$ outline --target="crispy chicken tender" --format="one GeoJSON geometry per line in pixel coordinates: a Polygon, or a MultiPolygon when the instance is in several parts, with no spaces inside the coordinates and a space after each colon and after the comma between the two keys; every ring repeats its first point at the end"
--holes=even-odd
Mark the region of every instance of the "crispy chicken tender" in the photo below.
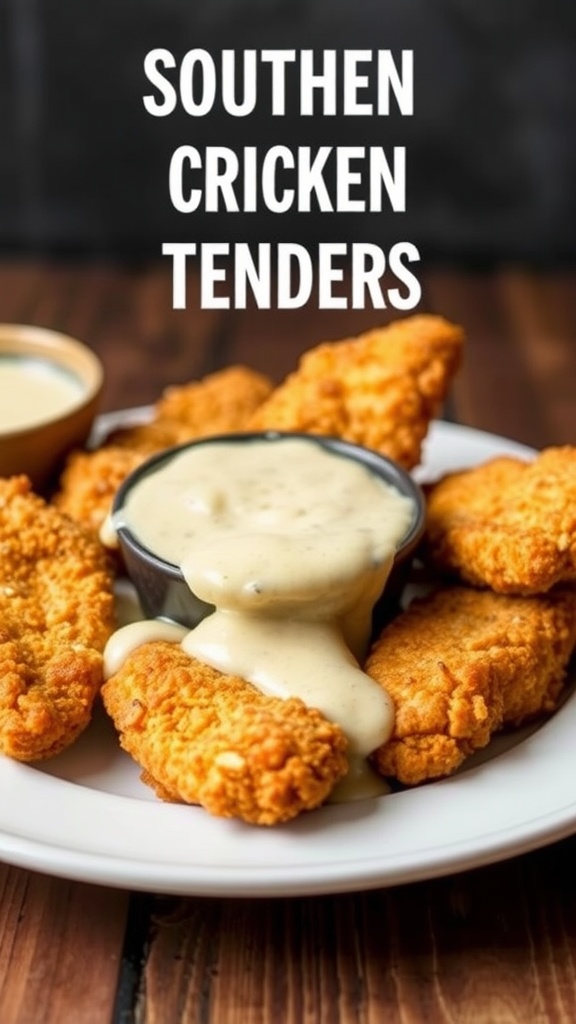
{"type": "Polygon", "coordinates": [[[102,691],[105,706],[120,734],[121,745],[144,768],[143,778],[162,799],[199,804],[215,816],[239,818],[251,823],[269,825],[285,821],[324,802],[336,782],[347,772],[347,741],[341,729],[297,699],[283,700],[261,694],[255,687],[239,678],[223,674],[190,657],[177,645],[155,640],[140,647],[129,656],[121,669],[106,682],[102,691]]]}
{"type": "Polygon", "coordinates": [[[97,535],[109,511],[116,491],[124,480],[146,457],[146,453],[114,445],[108,445],[93,452],[75,451],[69,457],[60,480],[60,489],[53,499],[53,503],[58,510],[66,514],[93,534],[97,535]]]}
{"type": "Polygon", "coordinates": [[[557,583],[576,581],[576,447],[545,448],[532,463],[509,457],[498,457],[476,468],[448,475],[428,490],[428,509],[424,556],[437,568],[476,586],[487,586],[501,593],[531,594],[545,592],[557,583]]]}
{"type": "Polygon", "coordinates": [[[257,410],[250,421],[251,429],[291,430],[335,436],[370,447],[411,469],[420,462],[422,444],[430,421],[440,410],[451,380],[460,363],[463,338],[462,329],[437,316],[423,315],[403,319],[355,338],[320,345],[304,354],[296,371],[287,378],[257,410]]]}
{"type": "Polygon", "coordinates": [[[19,760],[33,760],[52,756],[70,744],[89,722],[93,702],[102,681],[102,650],[114,626],[112,583],[101,548],[84,530],[32,493],[28,479],[23,476],[0,480],[0,556],[3,574],[0,583],[0,752],[19,760]]]}
{"type": "Polygon", "coordinates": [[[176,444],[202,437],[245,430],[250,417],[272,391],[272,383],[267,377],[245,366],[235,365],[185,385],[168,387],[154,407],[154,417],[151,423],[118,431],[110,438],[113,443],[151,453],[176,444]]]}
{"type": "Polygon", "coordinates": [[[60,489],[53,499],[56,506],[97,535],[109,511],[115,492],[130,472],[152,454],[196,438],[244,430],[249,417],[270,392],[272,385],[266,377],[242,366],[232,366],[196,382],[167,389],[154,408],[154,417],[150,422],[119,430],[112,434],[105,445],[93,452],[77,451],[70,455],[60,480],[60,489]]]}
{"type": "Polygon", "coordinates": [[[567,588],[539,597],[512,597],[456,586],[413,601],[407,610],[386,627],[370,653],[365,670],[389,692],[396,709],[395,725],[390,741],[375,752],[374,761],[381,774],[411,785],[453,773],[473,751],[486,745],[494,732],[506,725],[518,725],[525,720],[554,709],[564,679],[566,666],[576,643],[576,592],[567,588]]]}
{"type": "Polygon", "coordinates": [[[156,406],[158,418],[180,422],[188,428],[192,428],[198,435],[209,426],[211,434],[242,428],[247,420],[272,391],[272,382],[264,375],[244,365],[234,365],[205,377],[201,382],[167,388],[156,406]]]}

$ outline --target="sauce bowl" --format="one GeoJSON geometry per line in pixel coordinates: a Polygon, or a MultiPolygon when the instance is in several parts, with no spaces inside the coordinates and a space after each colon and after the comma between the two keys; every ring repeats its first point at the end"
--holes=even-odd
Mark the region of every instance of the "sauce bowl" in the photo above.
{"type": "Polygon", "coordinates": [[[66,455],[72,448],[81,446],[88,436],[96,414],[103,385],[104,375],[102,364],[94,352],[81,342],[58,332],[38,327],[18,324],[0,324],[0,477],[26,473],[35,488],[41,490],[51,481],[66,455]],[[56,381],[58,386],[51,396],[51,406],[44,412],[39,409],[37,395],[45,396],[56,381]],[[9,397],[17,401],[17,418],[8,418],[7,411],[9,397]],[[35,391],[28,396],[27,375],[34,380],[35,391]]]}
{"type": "MultiPolygon", "coordinates": [[[[271,444],[287,438],[305,440],[341,457],[358,462],[410,501],[413,512],[408,528],[397,548],[392,569],[382,596],[375,606],[373,620],[379,627],[396,607],[415,550],[424,530],[425,520],[425,501],[423,492],[407,471],[391,460],[367,448],[334,438],[308,434],[268,431],[264,432],[213,436],[186,443],[154,455],[130,474],[117,491],[112,508],[112,517],[117,519],[116,533],[121,554],[128,574],[137,592],[145,617],[173,620],[191,629],[215,609],[199,599],[190,589],[179,566],[170,562],[147,548],[129,527],[121,519],[120,512],[125,505],[131,490],[148,475],[156,473],[178,454],[193,446],[226,442],[241,447],[253,441],[265,441],[271,444]]],[[[219,470],[215,460],[215,474],[219,470]]]]}

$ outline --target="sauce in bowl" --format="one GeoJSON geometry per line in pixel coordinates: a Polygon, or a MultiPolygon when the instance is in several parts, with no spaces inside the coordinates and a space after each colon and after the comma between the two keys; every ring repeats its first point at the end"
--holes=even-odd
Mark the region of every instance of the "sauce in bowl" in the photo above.
{"type": "Polygon", "coordinates": [[[87,345],[76,339],[52,330],[26,324],[0,323],[0,476],[27,475],[37,491],[52,487],[68,453],[74,448],[82,446],[87,439],[97,411],[104,381],[104,367],[95,352],[87,345]]]}
{"type": "MultiPolygon", "coordinates": [[[[415,515],[414,502],[357,459],[337,452],[312,438],[277,436],[232,443],[223,439],[187,446],[142,475],[126,491],[110,522],[115,532],[127,531],[156,556],[180,568],[191,591],[214,610],[183,635],[182,646],[188,653],[222,672],[242,677],[266,693],[282,697],[296,696],[342,727],[348,738],[355,797],[385,790],[369,769],[365,758],[388,738],[393,726],[393,708],[386,692],[359,668],[370,638],[372,610],[384,588],[398,547],[409,531],[415,515]]],[[[110,673],[131,646],[125,630],[110,641],[105,657],[110,673]]],[[[126,627],[136,646],[143,641],[142,624],[126,627]]],[[[158,636],[158,626],[151,625],[151,635],[158,636]]]]}
{"type": "Polygon", "coordinates": [[[84,388],[79,378],[69,370],[48,359],[6,354],[0,354],[0,433],[31,428],[72,411],[84,397],[84,388]]]}

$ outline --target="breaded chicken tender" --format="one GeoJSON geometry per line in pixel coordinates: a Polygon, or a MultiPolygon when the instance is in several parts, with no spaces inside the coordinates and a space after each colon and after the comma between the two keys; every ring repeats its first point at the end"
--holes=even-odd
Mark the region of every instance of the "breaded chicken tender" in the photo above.
{"type": "Polygon", "coordinates": [[[76,451],[69,457],[60,480],[60,488],[53,500],[56,506],[93,532],[98,533],[110,509],[115,492],[131,471],[152,454],[196,438],[244,430],[250,416],[272,389],[271,382],[261,374],[241,366],[232,366],[191,384],[168,388],[154,407],[154,415],[150,422],[118,430],[95,452],[76,451]]]}
{"type": "Polygon", "coordinates": [[[478,467],[448,475],[429,489],[424,557],[443,572],[459,576],[464,581],[477,586],[487,586],[498,592],[529,595],[547,591],[557,583],[576,581],[576,447],[545,448],[532,462],[510,457],[498,457],[478,467]]]}
{"type": "Polygon", "coordinates": [[[54,496],[53,503],[58,510],[66,514],[93,534],[97,536],[110,509],[117,489],[127,476],[147,457],[145,452],[133,450],[115,445],[108,445],[92,452],[76,451],[69,456],[60,480],[60,491],[54,496]]]}
{"type": "Polygon", "coordinates": [[[161,449],[193,439],[224,433],[232,433],[244,430],[249,419],[272,391],[272,383],[266,376],[244,366],[236,365],[211,374],[198,381],[184,385],[168,387],[154,407],[154,418],[150,423],[117,431],[110,439],[111,443],[129,447],[150,454],[161,449]]]}
{"type": "Polygon", "coordinates": [[[288,430],[335,436],[373,448],[410,469],[420,462],[422,444],[431,419],[438,414],[452,378],[460,363],[463,340],[463,330],[438,316],[422,315],[403,319],[355,338],[320,345],[304,354],[296,371],[287,378],[258,409],[250,421],[250,428],[288,430]]]}
{"type": "Polygon", "coordinates": [[[32,493],[27,477],[0,479],[0,555],[2,570],[0,585],[0,752],[13,758],[28,761],[52,756],[70,744],[89,722],[93,703],[102,681],[102,650],[114,626],[112,583],[102,549],[84,530],[32,493]]]}
{"type": "Polygon", "coordinates": [[[297,699],[283,700],[261,694],[254,686],[237,677],[225,675],[190,657],[177,645],[155,640],[138,648],[127,659],[122,668],[105,683],[102,694],[105,706],[120,734],[121,745],[144,770],[143,778],[163,800],[199,804],[216,816],[241,819],[250,823],[269,825],[286,821],[322,803],[338,780],[347,772],[347,741],[341,729],[297,699]]]}
{"type": "Polygon", "coordinates": [[[243,429],[247,420],[269,395],[273,386],[268,377],[248,367],[241,365],[234,365],[204,377],[201,381],[182,386],[174,386],[167,388],[156,406],[156,414],[159,419],[182,423],[187,428],[193,430],[195,436],[202,436],[207,430],[212,434],[243,429]]]}
{"type": "Polygon", "coordinates": [[[485,746],[494,732],[509,724],[515,726],[539,714],[553,711],[564,680],[566,667],[576,642],[576,591],[567,588],[539,597],[511,597],[456,586],[413,601],[407,610],[385,628],[370,654],[364,670],[386,689],[395,704],[395,725],[390,741],[375,752],[374,761],[380,773],[409,785],[452,774],[474,750],[485,746]]]}

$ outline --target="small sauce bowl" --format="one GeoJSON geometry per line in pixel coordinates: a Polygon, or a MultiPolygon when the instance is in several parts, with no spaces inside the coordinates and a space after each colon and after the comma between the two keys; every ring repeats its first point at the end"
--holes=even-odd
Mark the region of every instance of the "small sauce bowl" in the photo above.
{"type": "Polygon", "coordinates": [[[96,414],[104,379],[103,367],[95,353],[81,342],[58,332],[38,327],[16,324],[0,324],[0,476],[27,474],[36,489],[42,489],[51,481],[69,450],[82,445],[88,436],[96,414]],[[31,396],[27,401],[27,374],[36,389],[54,388],[52,407],[43,414],[31,396]],[[17,418],[7,416],[9,389],[18,402],[17,418]]]}
{"type": "MultiPolygon", "coordinates": [[[[112,514],[117,513],[123,508],[130,490],[145,477],[156,472],[179,453],[193,446],[224,442],[242,446],[253,441],[265,441],[271,443],[288,438],[303,440],[318,445],[332,453],[359,462],[387,484],[395,488],[412,503],[413,511],[411,522],[397,550],[392,570],[383,593],[374,610],[373,621],[379,627],[396,607],[413,554],[424,531],[425,519],[425,500],[422,490],[405,469],[389,459],[369,449],[334,438],[300,433],[266,432],[214,436],[186,443],[155,455],[139,466],[123,483],[117,492],[113,503],[112,514]]],[[[190,590],[179,567],[148,549],[123,522],[117,528],[118,542],[127,572],[137,592],[144,614],[148,618],[162,618],[177,622],[192,629],[200,620],[213,611],[213,606],[202,601],[190,590]]]]}

